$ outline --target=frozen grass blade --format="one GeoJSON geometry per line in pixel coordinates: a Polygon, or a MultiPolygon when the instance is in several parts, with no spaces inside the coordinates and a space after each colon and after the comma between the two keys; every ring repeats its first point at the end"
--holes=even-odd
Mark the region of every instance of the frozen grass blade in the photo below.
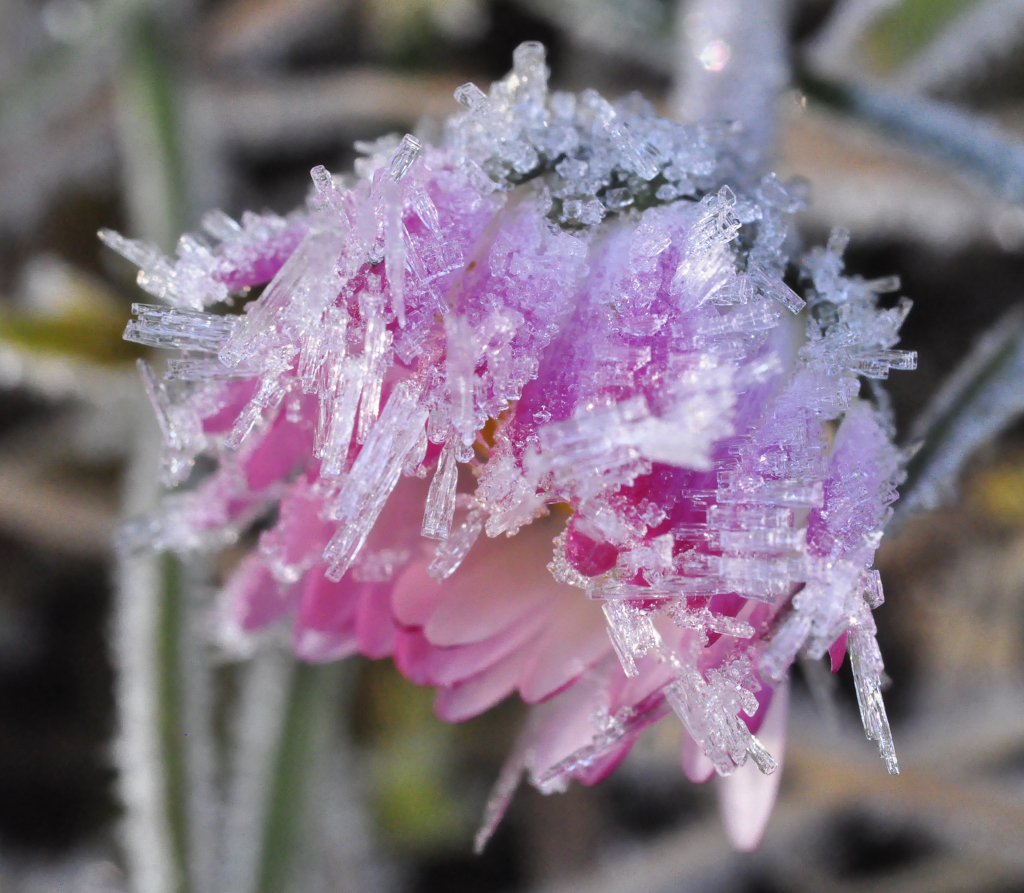
{"type": "Polygon", "coordinates": [[[897,507],[898,518],[903,518],[915,510],[934,508],[953,494],[957,479],[966,462],[975,451],[1005,430],[1024,410],[1024,307],[1017,306],[983,334],[966,358],[940,388],[913,427],[910,440],[915,451],[907,466],[907,475],[897,507]]]}

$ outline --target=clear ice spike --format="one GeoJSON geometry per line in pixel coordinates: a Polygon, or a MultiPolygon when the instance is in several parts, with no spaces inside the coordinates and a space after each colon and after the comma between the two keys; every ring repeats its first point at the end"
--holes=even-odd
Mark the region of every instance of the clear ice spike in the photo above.
{"type": "Polygon", "coordinates": [[[424,537],[441,540],[447,539],[450,533],[454,516],[458,473],[455,451],[452,445],[447,444],[442,451],[427,497],[421,532],[424,537]]]}
{"type": "Polygon", "coordinates": [[[327,577],[338,582],[355,559],[400,477],[407,454],[415,447],[420,437],[420,431],[426,422],[427,411],[419,406],[419,386],[407,380],[398,383],[393,390],[384,410],[362,448],[345,481],[334,508],[333,515],[340,525],[322,555],[329,566],[327,577]]]}

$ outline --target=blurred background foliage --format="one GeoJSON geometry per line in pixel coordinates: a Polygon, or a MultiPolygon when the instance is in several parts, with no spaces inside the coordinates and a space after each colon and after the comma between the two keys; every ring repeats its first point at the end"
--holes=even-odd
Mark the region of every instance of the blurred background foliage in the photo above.
{"type": "MultiPolygon", "coordinates": [[[[298,668],[276,648],[244,665],[219,664],[188,625],[235,556],[162,589],[164,652],[131,635],[129,576],[109,546],[118,523],[146,506],[148,417],[131,361],[139,354],[119,337],[137,292],[132,269],[101,247],[94,233],[103,226],[150,239],[166,249],[210,207],[286,211],[303,201],[312,165],[350,169],[356,142],[407,129],[436,138],[458,83],[499,78],[521,40],[544,41],[556,86],[619,95],[636,89],[669,110],[685,3],[645,0],[9,0],[0,5],[0,890],[306,890],[471,891],[526,890],[1016,890],[1024,885],[1024,716],[1020,696],[1024,637],[1024,454],[1016,366],[990,362],[968,393],[1002,393],[965,471],[954,461],[943,481],[962,485],[940,510],[902,519],[878,556],[890,601],[878,615],[904,776],[892,782],[880,772],[852,726],[852,682],[805,665],[796,682],[791,752],[780,807],[760,854],[729,854],[707,789],[686,785],[678,769],[678,732],[665,723],[645,737],[608,783],[550,798],[524,791],[484,857],[468,855],[484,800],[523,716],[515,702],[454,728],[433,718],[430,692],[403,680],[388,662],[351,661],[347,667],[298,668]],[[160,656],[152,689],[160,699],[164,798],[177,848],[165,876],[134,873],[132,823],[144,826],[118,767],[128,766],[124,674],[160,656]],[[203,841],[216,823],[204,810],[222,793],[235,806],[236,874],[219,873],[203,841]],[[209,663],[207,702],[198,704],[187,670],[196,654],[209,663]],[[259,779],[249,782],[229,754],[240,739],[259,779]],[[205,745],[195,720],[205,709],[214,720],[205,745]]],[[[935,144],[987,133],[1002,173],[1024,175],[1024,3],[1002,0],[793,0],[789,9],[791,58],[799,73],[850,89],[855,101],[831,105],[828,92],[790,90],[779,101],[778,172],[808,176],[814,193],[799,222],[806,241],[821,241],[834,224],[853,230],[847,267],[869,278],[898,272],[915,307],[904,329],[904,346],[919,351],[920,371],[894,378],[890,387],[900,439],[981,334],[999,325],[1024,292],[1024,207],[978,155],[952,163],[935,144]]],[[[1006,336],[1011,360],[1021,341],[1015,329],[1006,336]]]]}

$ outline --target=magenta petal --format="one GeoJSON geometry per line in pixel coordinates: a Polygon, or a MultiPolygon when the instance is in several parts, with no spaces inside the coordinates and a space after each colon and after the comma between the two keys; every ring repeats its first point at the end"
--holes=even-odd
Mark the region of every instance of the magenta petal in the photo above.
{"type": "Polygon", "coordinates": [[[766,776],[749,760],[730,775],[719,779],[717,789],[720,809],[727,836],[738,851],[752,851],[759,845],[773,809],[782,773],[788,711],[788,681],[775,688],[759,738],[779,764],[775,772],[766,776]]]}
{"type": "Polygon", "coordinates": [[[232,613],[241,627],[247,631],[258,629],[271,623],[292,607],[298,587],[281,587],[258,555],[251,555],[246,557],[232,575],[225,587],[225,594],[231,606],[232,613]]]}
{"type": "Polygon", "coordinates": [[[312,431],[308,426],[289,422],[286,415],[283,411],[275,421],[270,430],[245,461],[246,480],[251,490],[259,491],[292,472],[312,447],[312,431]]]}
{"type": "Polygon", "coordinates": [[[442,584],[443,594],[435,610],[423,628],[427,637],[435,645],[450,646],[478,642],[490,637],[548,604],[564,598],[579,599],[579,591],[555,582],[538,556],[550,554],[551,540],[557,529],[551,524],[536,522],[511,539],[501,538],[477,543],[463,566],[442,584]]]}
{"type": "Polygon", "coordinates": [[[847,632],[844,631],[829,648],[829,652],[832,674],[838,672],[842,665],[844,660],[847,648],[847,632]]]}
{"type": "Polygon", "coordinates": [[[382,658],[392,653],[397,631],[390,609],[392,585],[367,583],[363,587],[356,618],[356,633],[360,652],[369,658],[376,659],[382,658]]]}
{"type": "Polygon", "coordinates": [[[607,633],[605,619],[598,603],[585,598],[563,599],[545,631],[530,648],[531,657],[519,681],[520,695],[526,703],[535,703],[549,697],[590,668],[611,651],[611,643],[607,633]]]}
{"type": "Polygon", "coordinates": [[[452,686],[473,676],[507,657],[516,649],[529,647],[530,640],[534,638],[547,621],[549,613],[543,610],[526,617],[492,637],[481,642],[447,648],[434,646],[429,657],[429,674],[433,685],[452,686]]]}
{"type": "Polygon", "coordinates": [[[434,705],[436,714],[442,719],[451,722],[460,722],[477,715],[498,703],[512,693],[527,656],[526,652],[519,650],[476,676],[451,687],[439,687],[434,705]]]}

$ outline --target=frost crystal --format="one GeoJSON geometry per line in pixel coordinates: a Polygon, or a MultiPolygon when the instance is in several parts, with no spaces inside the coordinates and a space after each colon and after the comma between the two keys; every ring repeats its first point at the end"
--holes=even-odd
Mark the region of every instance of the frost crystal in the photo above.
{"type": "Polygon", "coordinates": [[[126,338],[179,352],[160,380],[147,364],[141,368],[164,435],[163,478],[169,486],[184,481],[203,450],[218,460],[217,470],[166,502],[160,515],[132,527],[125,539],[178,550],[224,546],[276,505],[276,521],[226,586],[220,628],[226,646],[283,617],[292,617],[296,653],[308,660],[391,655],[410,679],[438,686],[437,710],[447,720],[473,716],[514,690],[537,706],[487,816],[492,829],[521,771],[544,791],[562,789],[572,777],[591,784],[612,769],[646,725],[673,711],[717,772],[727,775],[750,759],[766,774],[778,765],[755,736],[794,658],[850,650],[864,726],[894,773],[897,767],[880,691],[883,669],[870,610],[883,600],[873,558],[902,469],[881,411],[859,397],[862,380],[914,367],[914,354],[894,348],[910,302],[880,310],[877,296],[899,284],[845,276],[842,232],[795,264],[784,252],[789,215],[800,206],[798,193],[769,174],[753,184],[735,177],[726,132],[664,120],[636,96],[612,104],[594,92],[549,94],[542,46],[522,44],[510,74],[486,93],[470,83],[455,92],[464,110],[449,120],[441,146],[390,137],[364,146],[351,181],[316,167],[307,209],[288,218],[210,214],[203,225],[212,240],[183,237],[174,260],[110,232],[103,239],[140,266],[139,284],[167,305],[137,304],[126,338]],[[207,310],[264,283],[263,292],[235,316],[207,310]]]}

